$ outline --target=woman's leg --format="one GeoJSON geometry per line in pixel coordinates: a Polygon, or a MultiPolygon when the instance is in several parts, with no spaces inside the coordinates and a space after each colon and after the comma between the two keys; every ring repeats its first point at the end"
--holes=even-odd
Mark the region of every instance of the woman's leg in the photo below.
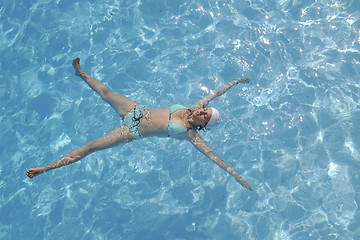
{"type": "Polygon", "coordinates": [[[96,151],[112,147],[122,143],[126,143],[135,139],[126,126],[122,125],[112,131],[106,135],[102,137],[92,141],[81,147],[72,151],[68,154],[63,157],[59,160],[52,163],[46,166],[41,167],[37,168],[31,168],[27,170],[27,174],[30,179],[37,175],[48,171],[57,168],[73,163],[96,151]]]}
{"type": "Polygon", "coordinates": [[[108,103],[114,108],[121,117],[122,119],[135,108],[138,104],[138,103],[134,101],[119,93],[110,90],[104,85],[83,71],[80,65],[80,58],[77,57],[73,59],[73,63],[72,64],[76,72],[75,73],[76,75],[81,77],[91,88],[95,91],[108,103]]]}

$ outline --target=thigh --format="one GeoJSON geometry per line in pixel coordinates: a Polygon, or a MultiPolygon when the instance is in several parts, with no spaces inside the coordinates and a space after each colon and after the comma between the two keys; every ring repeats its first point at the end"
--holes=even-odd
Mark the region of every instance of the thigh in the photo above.
{"type": "Polygon", "coordinates": [[[111,105],[117,112],[121,117],[122,119],[132,111],[138,105],[140,105],[138,103],[123,95],[119,93],[112,91],[110,91],[102,98],[111,105]]]}
{"type": "Polygon", "coordinates": [[[120,144],[129,142],[134,140],[134,138],[129,129],[129,128],[124,125],[118,127],[102,137],[101,137],[86,144],[85,147],[90,153],[96,151],[113,147],[120,144]]]}

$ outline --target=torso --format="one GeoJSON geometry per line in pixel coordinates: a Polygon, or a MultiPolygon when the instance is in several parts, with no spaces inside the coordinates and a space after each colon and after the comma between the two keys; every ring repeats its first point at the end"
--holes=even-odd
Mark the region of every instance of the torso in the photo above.
{"type": "MultiPolygon", "coordinates": [[[[140,130],[141,134],[145,137],[152,136],[167,137],[169,136],[168,129],[169,120],[181,125],[187,127],[191,127],[187,121],[187,118],[190,112],[186,109],[182,109],[172,113],[169,119],[169,108],[148,108],[143,112],[143,116],[140,120],[140,130]]],[[[170,137],[176,137],[175,135],[170,137]]]]}

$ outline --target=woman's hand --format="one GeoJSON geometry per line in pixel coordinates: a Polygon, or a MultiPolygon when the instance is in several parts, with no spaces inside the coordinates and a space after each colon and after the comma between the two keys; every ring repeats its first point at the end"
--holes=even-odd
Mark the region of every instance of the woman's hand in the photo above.
{"type": "Polygon", "coordinates": [[[237,85],[239,82],[240,82],[244,84],[249,83],[251,79],[247,78],[237,78],[239,79],[235,79],[237,85]]]}

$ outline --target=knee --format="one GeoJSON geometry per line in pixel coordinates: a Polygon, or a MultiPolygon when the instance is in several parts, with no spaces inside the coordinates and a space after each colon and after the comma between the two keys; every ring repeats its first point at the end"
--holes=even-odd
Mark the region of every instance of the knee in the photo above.
{"type": "Polygon", "coordinates": [[[110,102],[116,98],[115,95],[116,97],[117,93],[113,91],[112,91],[105,87],[105,88],[102,89],[100,94],[103,99],[108,102],[110,102]]]}
{"type": "Polygon", "coordinates": [[[77,161],[77,160],[81,159],[89,154],[90,154],[95,151],[96,151],[96,145],[94,141],[92,141],[77,149],[71,151],[67,156],[68,157],[70,157],[77,161]]]}
{"type": "Polygon", "coordinates": [[[102,86],[99,90],[100,95],[104,97],[102,98],[107,98],[110,94],[111,96],[111,92],[113,92],[107,88],[108,87],[102,86]]]}

